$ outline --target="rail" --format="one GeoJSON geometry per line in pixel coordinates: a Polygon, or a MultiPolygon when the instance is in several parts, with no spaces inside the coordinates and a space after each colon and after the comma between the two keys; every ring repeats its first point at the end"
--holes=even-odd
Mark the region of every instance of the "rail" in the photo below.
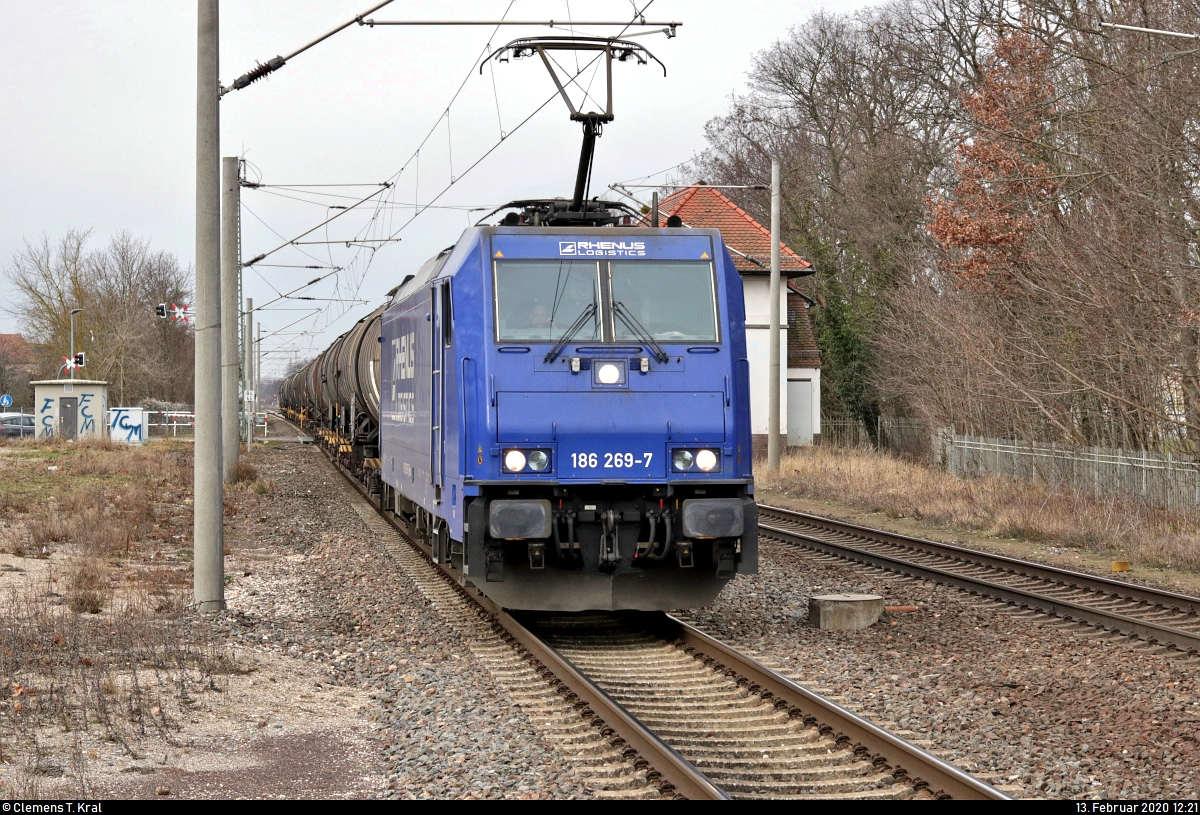
{"type": "Polygon", "coordinates": [[[896,772],[902,772],[918,785],[926,785],[936,796],[956,799],[1007,800],[1009,796],[947,762],[896,736],[853,712],[781,675],[750,657],[678,619],[667,616],[680,627],[679,637],[685,646],[714,659],[769,694],[833,730],[854,745],[865,749],[875,758],[880,758],[896,772]]]}
{"type": "MultiPolygon", "coordinates": [[[[750,685],[799,710],[807,718],[812,718],[888,764],[898,776],[906,776],[916,787],[927,786],[935,796],[976,799],[1007,799],[1003,793],[815,693],[774,672],[749,657],[677,619],[665,615],[682,647],[707,655],[729,667],[750,685]]],[[[467,589],[465,576],[442,563],[453,587],[482,608],[529,654],[547,668],[566,688],[594,711],[611,731],[639,754],[677,795],[695,800],[728,800],[730,796],[604,691],[567,658],[530,629],[481,593],[467,589]]],[[[408,536],[400,520],[382,508],[380,502],[355,478],[327,454],[332,465],[389,524],[435,568],[431,548],[408,536]]]]}
{"type": "Polygon", "coordinates": [[[1200,598],[1002,556],[958,546],[888,532],[782,508],[760,505],[759,531],[782,540],[855,561],[940,582],[1017,605],[1191,652],[1200,651],[1200,598]]]}

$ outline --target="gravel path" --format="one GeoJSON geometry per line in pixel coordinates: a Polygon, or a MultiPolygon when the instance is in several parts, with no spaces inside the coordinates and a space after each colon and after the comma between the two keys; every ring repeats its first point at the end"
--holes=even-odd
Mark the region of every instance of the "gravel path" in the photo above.
{"type": "Polygon", "coordinates": [[[801,553],[788,545],[760,540],[760,575],[737,577],[711,607],[682,615],[701,628],[738,646],[882,725],[913,732],[908,737],[1018,797],[1196,798],[1200,789],[1200,688],[1196,675],[1200,659],[1165,654],[1120,637],[1097,636],[1097,631],[1030,615],[950,588],[801,553]],[[917,613],[897,614],[865,631],[823,631],[806,626],[809,595],[857,591],[883,595],[888,605],[915,604],[917,613]]]}
{"type": "Polygon", "coordinates": [[[229,635],[248,648],[318,664],[328,685],[368,691],[372,703],[360,716],[362,727],[377,745],[386,766],[385,797],[418,798],[566,798],[591,796],[586,786],[564,759],[545,744],[534,721],[510,700],[456,629],[377,543],[353,506],[354,494],[316,448],[292,444],[259,448],[249,459],[274,486],[274,493],[254,505],[253,516],[229,520],[227,573],[234,576],[226,597],[233,612],[225,619],[229,635]]]}

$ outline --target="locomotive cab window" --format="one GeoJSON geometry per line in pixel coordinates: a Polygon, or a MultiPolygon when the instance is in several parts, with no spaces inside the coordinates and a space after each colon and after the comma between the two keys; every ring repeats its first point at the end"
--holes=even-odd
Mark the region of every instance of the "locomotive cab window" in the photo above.
{"type": "Polygon", "coordinates": [[[713,268],[708,261],[615,261],[610,264],[610,289],[614,315],[613,328],[615,342],[639,341],[640,326],[655,340],[661,342],[719,342],[713,268]]]}
{"type": "Polygon", "coordinates": [[[453,314],[451,285],[449,281],[441,283],[440,292],[441,320],[444,346],[450,347],[453,339],[453,314]]]}
{"type": "Polygon", "coordinates": [[[601,339],[601,313],[599,277],[599,264],[595,261],[569,260],[512,260],[496,262],[494,271],[496,335],[498,341],[555,342],[582,319],[583,323],[575,334],[575,339],[583,341],[597,341],[601,339]]]}

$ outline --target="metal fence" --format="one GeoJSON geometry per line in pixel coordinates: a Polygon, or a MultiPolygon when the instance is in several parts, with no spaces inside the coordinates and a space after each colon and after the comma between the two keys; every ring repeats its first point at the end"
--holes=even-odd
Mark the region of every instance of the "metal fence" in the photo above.
{"type": "Polygon", "coordinates": [[[968,477],[986,473],[1038,480],[1054,486],[1099,494],[1122,493],[1140,496],[1151,503],[1169,508],[1200,505],[1200,458],[1187,454],[1159,453],[1095,447],[1071,447],[1053,444],[958,435],[947,428],[934,435],[933,444],[937,458],[952,474],[968,477]]]}
{"type": "Polygon", "coordinates": [[[928,459],[930,455],[930,436],[925,426],[919,420],[903,417],[877,417],[871,429],[874,433],[869,432],[867,424],[860,419],[843,416],[822,416],[820,444],[834,447],[884,450],[915,458],[928,459]]]}
{"type": "MultiPolygon", "coordinates": [[[[191,411],[152,411],[146,410],[145,415],[147,436],[161,436],[166,437],[189,436],[194,435],[195,425],[195,413],[191,411]]],[[[267,428],[266,411],[253,414],[256,428],[267,428]]]]}
{"type": "Polygon", "coordinates": [[[160,436],[175,437],[181,435],[189,436],[194,435],[195,421],[195,413],[187,411],[154,411],[146,410],[145,415],[145,426],[147,430],[147,436],[160,436]]]}

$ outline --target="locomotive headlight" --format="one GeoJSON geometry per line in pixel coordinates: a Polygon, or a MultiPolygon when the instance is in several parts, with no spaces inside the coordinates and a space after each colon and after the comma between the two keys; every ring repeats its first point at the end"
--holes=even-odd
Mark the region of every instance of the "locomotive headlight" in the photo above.
{"type": "Polygon", "coordinates": [[[620,371],[616,365],[610,364],[603,364],[597,372],[597,379],[600,383],[609,385],[619,383],[621,376],[620,371]]]}
{"type": "Polygon", "coordinates": [[[540,472],[546,469],[549,464],[549,456],[544,450],[533,450],[528,457],[528,464],[530,469],[536,472],[540,472]]]}
{"type": "Polygon", "coordinates": [[[705,449],[697,452],[695,459],[696,466],[703,471],[708,472],[714,469],[717,464],[717,458],[713,451],[705,449]]]}
{"type": "Polygon", "coordinates": [[[509,450],[504,457],[504,464],[506,469],[511,472],[518,472],[524,469],[526,465],[526,457],[520,450],[509,450]]]}
{"type": "Polygon", "coordinates": [[[694,460],[693,454],[689,451],[685,450],[676,450],[672,457],[672,462],[673,468],[677,471],[686,471],[691,468],[694,460]]]}

